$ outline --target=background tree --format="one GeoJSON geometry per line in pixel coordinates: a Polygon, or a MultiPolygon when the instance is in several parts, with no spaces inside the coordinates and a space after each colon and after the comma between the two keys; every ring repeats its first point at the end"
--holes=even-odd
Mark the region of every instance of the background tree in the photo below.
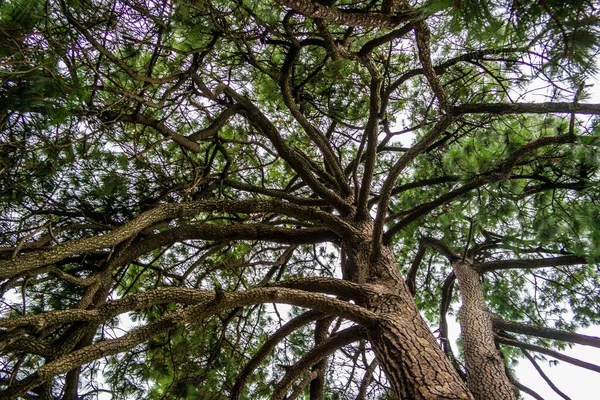
{"type": "Polygon", "coordinates": [[[520,391],[542,398],[518,381],[511,368],[521,355],[535,362],[534,352],[600,372],[600,367],[558,353],[572,343],[600,347],[600,338],[575,333],[577,328],[600,323],[598,262],[600,234],[598,126],[599,105],[585,102],[598,48],[598,3],[587,1],[409,2],[289,1],[63,0],[55,2],[13,0],[1,2],[0,85],[0,274],[2,293],[0,398],[81,399],[109,392],[116,398],[322,398],[517,399],[520,391]],[[458,312],[462,344],[455,353],[448,338],[447,316],[458,312]]]}

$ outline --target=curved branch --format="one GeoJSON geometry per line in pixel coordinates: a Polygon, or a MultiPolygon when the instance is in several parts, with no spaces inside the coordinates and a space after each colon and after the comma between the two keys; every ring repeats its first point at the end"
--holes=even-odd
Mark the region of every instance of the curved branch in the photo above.
{"type": "MultiPolygon", "coordinates": [[[[126,312],[138,310],[160,304],[175,303],[193,305],[197,308],[215,302],[219,304],[219,310],[268,302],[277,302],[310,308],[349,319],[362,325],[369,325],[375,317],[374,313],[356,305],[326,296],[295,289],[275,287],[260,287],[238,292],[220,293],[198,289],[175,287],[165,287],[134,294],[118,300],[102,304],[95,309],[74,309],[51,311],[35,315],[22,316],[13,318],[0,318],[0,327],[10,329],[21,327],[27,327],[36,330],[57,325],[76,322],[101,322],[126,312]]],[[[185,314],[189,312],[189,308],[174,315],[185,314]]]]}
{"type": "Polygon", "coordinates": [[[319,318],[325,317],[324,314],[313,311],[310,311],[292,319],[285,324],[274,333],[269,338],[254,355],[236,378],[235,383],[231,391],[230,400],[238,400],[240,399],[247,380],[250,375],[282,340],[295,330],[319,318]]]}
{"type": "Polygon", "coordinates": [[[361,300],[365,294],[362,286],[358,284],[346,280],[334,278],[322,277],[309,277],[305,278],[288,279],[283,281],[269,283],[264,286],[267,287],[282,287],[307,291],[310,292],[316,292],[329,294],[339,296],[346,299],[361,300]]]}
{"type": "Polygon", "coordinates": [[[340,237],[326,228],[307,228],[297,229],[276,227],[269,224],[259,223],[232,225],[227,226],[210,224],[198,223],[178,227],[149,236],[129,246],[125,251],[112,261],[112,265],[119,266],[131,262],[141,255],[161,247],[186,240],[213,240],[221,242],[226,242],[236,240],[261,240],[287,244],[311,244],[336,241],[340,237]]]}
{"type": "Polygon", "coordinates": [[[207,200],[177,204],[163,204],[141,214],[129,222],[104,235],[74,240],[54,246],[50,248],[26,253],[9,260],[0,260],[0,279],[10,278],[32,269],[57,262],[74,254],[83,253],[98,249],[111,248],[129,238],[133,237],[146,228],[160,221],[170,218],[191,216],[196,214],[216,211],[233,213],[234,212],[246,213],[279,212],[289,216],[330,224],[337,229],[345,228],[352,231],[348,224],[328,213],[313,208],[303,207],[280,201],[267,201],[255,200],[239,201],[217,200],[207,200]]]}
{"type": "Polygon", "coordinates": [[[367,332],[362,326],[354,326],[341,331],[325,340],[315,347],[300,360],[288,369],[285,375],[278,384],[271,397],[271,400],[283,400],[287,391],[300,374],[319,361],[325,358],[340,348],[353,342],[367,338],[367,332]]]}
{"type": "MultiPolygon", "coordinates": [[[[197,322],[222,310],[262,303],[282,303],[311,308],[324,313],[344,317],[364,326],[371,326],[376,319],[376,314],[361,307],[328,297],[285,288],[255,288],[244,292],[228,293],[214,293],[196,289],[186,289],[188,296],[192,294],[192,300],[198,299],[200,303],[163,317],[154,322],[115,339],[103,341],[84,347],[45,364],[32,374],[18,383],[0,392],[0,397],[9,398],[15,397],[57,375],[63,374],[78,366],[106,356],[126,351],[161,334],[172,330],[185,324],[197,322]]],[[[80,310],[88,312],[83,319],[97,319],[98,310],[80,310]]],[[[335,350],[329,341],[320,346],[324,352],[335,350]]],[[[109,308],[117,303],[131,301],[127,298],[106,304],[109,308]]],[[[163,288],[163,293],[168,296],[168,291],[176,288],[163,288]]],[[[359,339],[363,337],[363,330],[356,327],[357,332],[361,332],[359,339]]],[[[145,292],[145,294],[155,294],[157,290],[145,292]]]]}
{"type": "Polygon", "coordinates": [[[225,109],[209,126],[193,133],[187,136],[187,140],[188,139],[194,142],[202,141],[213,138],[218,132],[227,122],[232,116],[238,113],[241,109],[240,105],[234,104],[225,109]]]}
{"type": "Polygon", "coordinates": [[[399,24],[410,20],[417,17],[417,13],[413,11],[390,15],[386,13],[347,13],[310,0],[277,0],[277,2],[291,8],[307,17],[323,19],[333,24],[349,26],[371,27],[386,28],[393,28],[399,24]]]}

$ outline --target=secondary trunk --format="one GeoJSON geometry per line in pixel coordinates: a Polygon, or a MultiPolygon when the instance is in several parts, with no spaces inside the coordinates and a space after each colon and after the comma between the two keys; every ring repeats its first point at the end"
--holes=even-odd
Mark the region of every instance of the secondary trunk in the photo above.
{"type": "Polygon", "coordinates": [[[483,295],[483,288],[481,284],[479,275],[470,262],[458,260],[452,264],[460,289],[462,304],[459,314],[462,339],[468,377],[468,386],[476,400],[504,400],[519,399],[518,392],[511,383],[506,373],[504,360],[495,345],[492,324],[483,295]]]}
{"type": "Polygon", "coordinates": [[[367,299],[364,305],[379,315],[378,323],[369,329],[369,337],[380,366],[383,368],[396,396],[400,399],[431,400],[446,399],[469,399],[473,398],[446,356],[442,351],[436,340],[421,316],[398,270],[391,249],[384,247],[375,261],[371,255],[370,235],[366,234],[363,239],[343,246],[344,251],[343,270],[345,277],[363,284],[366,289],[367,299]]]}

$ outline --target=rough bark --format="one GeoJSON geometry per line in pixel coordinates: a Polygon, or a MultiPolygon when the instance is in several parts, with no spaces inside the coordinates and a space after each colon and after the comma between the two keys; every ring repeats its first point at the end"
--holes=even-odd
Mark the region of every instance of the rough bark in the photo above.
{"type": "Polygon", "coordinates": [[[510,381],[505,371],[504,361],[495,344],[492,322],[483,295],[483,291],[479,275],[469,261],[455,260],[452,264],[460,289],[462,304],[459,313],[460,322],[468,379],[468,386],[476,400],[496,400],[518,399],[518,393],[510,381]]]}
{"type": "Polygon", "coordinates": [[[345,247],[344,273],[346,279],[357,280],[367,288],[365,306],[377,315],[377,322],[369,328],[368,334],[379,364],[383,369],[397,397],[401,399],[431,400],[436,399],[469,399],[473,398],[439,345],[417,309],[411,294],[397,268],[394,256],[390,248],[384,246],[373,253],[371,246],[372,226],[367,226],[364,235],[353,240],[345,247]]]}

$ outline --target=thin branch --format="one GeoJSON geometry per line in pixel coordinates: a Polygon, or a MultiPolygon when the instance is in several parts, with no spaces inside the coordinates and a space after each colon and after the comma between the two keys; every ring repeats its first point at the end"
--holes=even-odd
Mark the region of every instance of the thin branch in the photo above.
{"type": "Polygon", "coordinates": [[[522,342],[504,337],[500,336],[495,336],[496,340],[500,343],[519,348],[541,353],[577,366],[600,373],[600,366],[586,362],[580,360],[572,357],[567,356],[561,353],[539,346],[522,342]]]}
{"type": "Polygon", "coordinates": [[[491,319],[494,329],[497,330],[521,334],[568,342],[572,343],[600,348],[600,337],[584,335],[573,332],[568,332],[556,329],[545,327],[535,326],[522,323],[504,320],[503,318],[496,314],[491,314],[491,319]]]}
{"type": "Polygon", "coordinates": [[[325,340],[316,346],[301,359],[288,369],[285,375],[280,381],[274,390],[270,400],[283,400],[287,391],[300,374],[319,361],[328,356],[340,348],[353,342],[367,338],[367,333],[362,326],[353,326],[339,332],[325,340]]]}
{"type": "MultiPolygon", "coordinates": [[[[290,216],[323,222],[337,220],[332,226],[351,228],[339,218],[328,213],[316,209],[294,205],[286,202],[251,200],[244,201],[216,200],[206,200],[177,204],[161,204],[152,209],[141,214],[129,222],[104,235],[74,240],[44,249],[37,250],[20,255],[13,260],[0,260],[0,279],[9,278],[41,266],[55,263],[74,254],[83,253],[99,249],[112,248],[125,240],[135,236],[143,229],[165,219],[176,217],[180,218],[197,214],[216,211],[233,213],[238,212],[244,213],[279,212],[290,216]]],[[[232,232],[236,229],[251,229],[252,225],[237,225],[229,228],[232,232]]],[[[202,228],[198,225],[188,225],[189,228],[210,230],[211,226],[207,224],[206,228],[202,228]]],[[[214,225],[212,229],[218,229],[214,225]]],[[[268,229],[265,225],[264,229],[268,229]]]]}
{"type": "Polygon", "coordinates": [[[525,350],[521,349],[521,351],[526,358],[530,361],[536,370],[539,374],[544,380],[552,389],[556,393],[561,397],[566,400],[571,400],[569,396],[568,396],[558,389],[558,388],[552,381],[545,373],[533,357],[525,350]]]}
{"type": "Polygon", "coordinates": [[[254,355],[236,378],[235,382],[230,395],[231,400],[238,400],[241,398],[247,379],[262,362],[273,350],[276,346],[292,332],[316,319],[325,317],[324,314],[312,311],[310,311],[292,319],[285,324],[274,333],[269,338],[254,355]]]}
{"type": "Polygon", "coordinates": [[[528,394],[537,400],[545,400],[543,397],[533,390],[517,381],[513,381],[513,385],[519,389],[519,390],[528,394]]]}
{"type": "Polygon", "coordinates": [[[378,208],[373,231],[373,248],[377,250],[382,242],[383,230],[385,222],[385,217],[393,188],[397,179],[403,170],[420,154],[428,147],[450,126],[453,121],[453,117],[445,115],[422,139],[401,156],[394,166],[390,170],[387,177],[382,186],[378,208]]]}

